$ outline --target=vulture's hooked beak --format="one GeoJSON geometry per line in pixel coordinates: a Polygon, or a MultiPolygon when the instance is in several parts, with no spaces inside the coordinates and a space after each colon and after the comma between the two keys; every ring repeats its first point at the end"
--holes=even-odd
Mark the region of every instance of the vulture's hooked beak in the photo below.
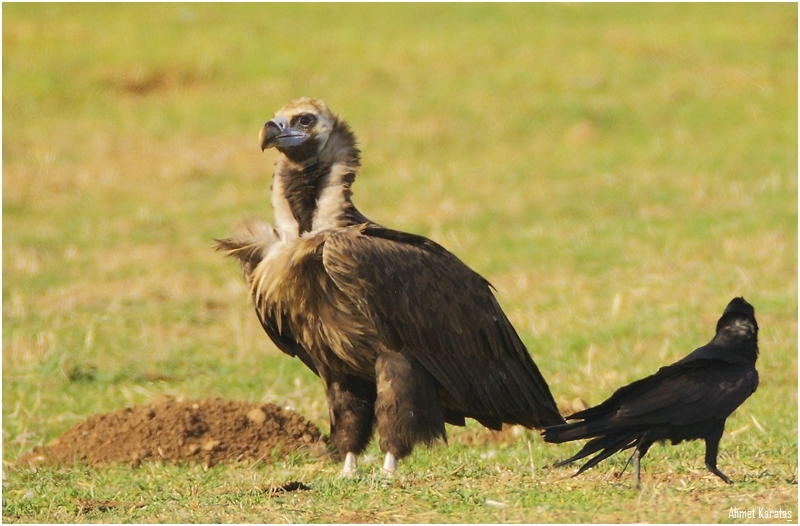
{"type": "Polygon", "coordinates": [[[262,151],[272,147],[285,148],[290,148],[302,144],[305,140],[309,138],[309,134],[289,126],[288,120],[284,117],[276,117],[265,124],[262,128],[259,135],[259,139],[262,151]]]}

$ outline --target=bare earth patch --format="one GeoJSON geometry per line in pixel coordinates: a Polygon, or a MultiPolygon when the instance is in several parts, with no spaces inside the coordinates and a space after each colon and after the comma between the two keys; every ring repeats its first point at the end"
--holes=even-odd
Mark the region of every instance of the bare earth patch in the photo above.
{"type": "Polygon", "coordinates": [[[119,462],[131,462],[134,466],[147,459],[169,462],[201,462],[206,466],[228,461],[270,459],[277,455],[282,457],[296,451],[304,451],[313,456],[327,456],[326,440],[317,427],[298,414],[271,404],[255,404],[217,398],[199,401],[188,400],[180,401],[165,395],[147,406],[135,406],[115,412],[94,415],[66,431],[62,436],[22,457],[20,463],[46,463],[60,465],[82,464],[96,466],[119,462]]]}

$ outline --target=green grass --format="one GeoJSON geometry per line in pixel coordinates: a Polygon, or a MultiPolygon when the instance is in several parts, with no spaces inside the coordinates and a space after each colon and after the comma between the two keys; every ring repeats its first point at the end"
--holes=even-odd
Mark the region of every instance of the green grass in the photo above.
{"type": "Polygon", "coordinates": [[[500,5],[172,4],[4,4],[3,11],[3,519],[7,522],[526,522],[729,522],[729,507],[789,509],[797,521],[797,10],[796,4],[500,5]],[[575,480],[571,470],[548,468],[578,446],[547,446],[532,432],[510,442],[488,442],[479,427],[450,428],[450,445],[417,450],[391,485],[376,476],[377,460],[364,463],[360,480],[337,480],[338,466],[301,457],[264,464],[214,467],[156,465],[32,470],[14,462],[19,455],[54,438],[90,415],[148,401],[163,393],[195,398],[216,396],[289,405],[327,431],[325,398],[317,378],[273,348],[257,324],[236,265],[211,250],[211,238],[225,235],[243,215],[271,216],[268,196],[273,155],[258,152],[257,130],[283,103],[302,95],[320,97],[351,123],[361,142],[364,166],[355,188],[358,207],[380,223],[433,237],[489,279],[562,406],[579,397],[591,404],[706,342],[727,300],[741,294],[754,304],[761,329],[760,388],[729,420],[719,467],[737,482],[728,488],[703,470],[701,443],[656,448],[644,459],[643,492],[630,489],[630,474],[614,479],[626,458],[615,458],[575,480]],[[291,480],[307,482],[313,490],[271,497],[263,488],[291,480]]]}

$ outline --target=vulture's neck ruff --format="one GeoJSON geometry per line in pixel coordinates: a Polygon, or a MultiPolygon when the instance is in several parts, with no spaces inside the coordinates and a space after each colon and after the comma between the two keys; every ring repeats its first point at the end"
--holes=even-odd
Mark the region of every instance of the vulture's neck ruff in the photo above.
{"type": "Polygon", "coordinates": [[[352,192],[351,187],[360,166],[360,153],[356,145],[355,137],[348,125],[331,114],[327,107],[317,101],[302,99],[278,112],[274,118],[266,124],[262,132],[262,148],[276,147],[281,154],[276,164],[272,189],[272,201],[278,229],[284,238],[294,238],[326,229],[350,225],[368,221],[356,208],[351,201],[352,192]]]}

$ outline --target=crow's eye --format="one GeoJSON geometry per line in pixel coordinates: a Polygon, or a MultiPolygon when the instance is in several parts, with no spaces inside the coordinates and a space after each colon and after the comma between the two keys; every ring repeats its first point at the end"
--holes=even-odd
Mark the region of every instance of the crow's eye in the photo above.
{"type": "Polygon", "coordinates": [[[315,122],[315,120],[316,120],[314,116],[310,114],[302,114],[298,119],[298,124],[303,127],[308,127],[312,126],[315,122]]]}

